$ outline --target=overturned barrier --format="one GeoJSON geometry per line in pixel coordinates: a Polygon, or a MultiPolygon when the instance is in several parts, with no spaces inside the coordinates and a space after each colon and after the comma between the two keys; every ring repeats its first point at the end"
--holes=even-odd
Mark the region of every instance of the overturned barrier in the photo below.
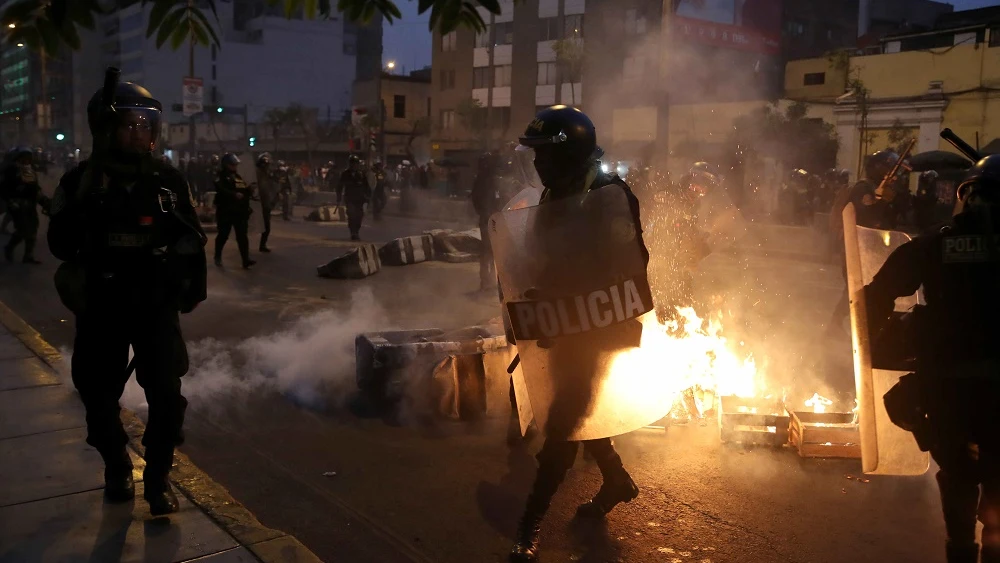
{"type": "Polygon", "coordinates": [[[427,231],[423,234],[431,236],[434,242],[435,250],[438,260],[457,263],[477,261],[483,250],[481,237],[478,229],[459,231],[440,229],[434,230],[427,231]]]}
{"type": "Polygon", "coordinates": [[[319,222],[346,222],[346,212],[344,206],[321,206],[310,212],[305,218],[306,221],[319,222]]]}
{"type": "Polygon", "coordinates": [[[336,258],[325,264],[317,267],[317,273],[320,277],[336,279],[355,279],[364,278],[379,272],[381,265],[377,249],[374,244],[363,244],[336,258]]]}
{"type": "Polygon", "coordinates": [[[455,420],[473,420],[495,414],[509,414],[509,376],[506,371],[515,351],[508,345],[501,326],[488,325],[471,327],[452,332],[436,329],[366,333],[356,336],[356,374],[358,387],[371,398],[387,408],[404,409],[413,414],[455,420]]]}
{"type": "Polygon", "coordinates": [[[381,247],[378,252],[381,262],[385,265],[398,266],[414,264],[435,259],[436,254],[433,238],[429,235],[425,235],[405,237],[393,240],[381,247]]]}

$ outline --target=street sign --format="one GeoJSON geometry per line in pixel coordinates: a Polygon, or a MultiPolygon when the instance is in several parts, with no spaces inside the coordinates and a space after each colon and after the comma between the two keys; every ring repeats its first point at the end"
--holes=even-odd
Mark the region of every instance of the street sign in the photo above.
{"type": "Polygon", "coordinates": [[[183,77],[183,91],[182,95],[183,105],[183,115],[187,117],[203,112],[203,97],[204,91],[202,79],[193,77],[183,77]]]}

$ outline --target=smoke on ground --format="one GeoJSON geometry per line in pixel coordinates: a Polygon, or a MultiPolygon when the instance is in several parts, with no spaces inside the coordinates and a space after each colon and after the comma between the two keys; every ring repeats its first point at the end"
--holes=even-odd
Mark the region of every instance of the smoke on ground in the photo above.
{"type": "MultiPolygon", "coordinates": [[[[190,370],[183,380],[183,393],[194,408],[210,408],[215,404],[229,403],[252,392],[271,391],[281,393],[304,405],[329,408],[343,406],[356,389],[354,340],[360,332],[391,329],[389,317],[370,289],[362,288],[352,294],[349,306],[342,310],[329,309],[301,317],[279,331],[234,342],[227,342],[211,338],[188,343],[190,370]]],[[[143,391],[133,376],[129,381],[121,400],[122,406],[134,410],[144,411],[147,407],[143,391]]],[[[63,350],[66,365],[64,372],[68,374],[71,351],[63,350]]]]}

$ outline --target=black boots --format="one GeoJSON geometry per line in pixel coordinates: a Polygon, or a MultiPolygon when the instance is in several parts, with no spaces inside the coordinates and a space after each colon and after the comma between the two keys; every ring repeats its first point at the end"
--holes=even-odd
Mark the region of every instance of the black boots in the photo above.
{"type": "Polygon", "coordinates": [[[579,506],[577,512],[577,518],[602,518],[621,502],[629,502],[638,496],[639,490],[629,475],[624,470],[611,479],[606,478],[598,492],[592,500],[579,506]]]}
{"type": "Polygon", "coordinates": [[[946,545],[946,559],[948,563],[979,563],[979,558],[980,546],[974,543],[970,544],[954,544],[949,541],[946,545]]]}
{"type": "Polygon", "coordinates": [[[540,525],[549,506],[549,501],[540,501],[534,493],[528,499],[526,508],[518,527],[516,534],[516,541],[509,554],[509,563],[534,563],[538,559],[540,525]]]}
{"type": "Polygon", "coordinates": [[[116,503],[128,502],[134,498],[135,492],[133,476],[133,465],[125,447],[101,453],[105,466],[104,475],[105,483],[104,496],[109,502],[116,503]]]}
{"type": "Polygon", "coordinates": [[[256,264],[256,261],[248,259],[244,261],[242,266],[244,270],[249,270],[252,266],[256,264]]]}
{"type": "Polygon", "coordinates": [[[147,447],[146,454],[146,467],[143,475],[144,481],[144,498],[149,505],[150,513],[154,516],[160,516],[176,512],[179,508],[179,501],[170,486],[168,475],[172,465],[173,457],[173,448],[166,450],[154,450],[147,447]]]}
{"type": "Polygon", "coordinates": [[[270,253],[271,251],[268,247],[262,244],[262,245],[259,246],[259,252],[264,253],[270,253]]]}

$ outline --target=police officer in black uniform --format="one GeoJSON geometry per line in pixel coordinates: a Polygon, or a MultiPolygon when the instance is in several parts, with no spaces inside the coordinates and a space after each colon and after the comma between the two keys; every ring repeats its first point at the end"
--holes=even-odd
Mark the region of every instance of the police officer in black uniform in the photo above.
{"type": "Polygon", "coordinates": [[[374,186],[371,203],[373,216],[376,221],[381,220],[381,214],[387,203],[387,178],[382,161],[376,161],[373,168],[373,173],[375,186],[374,186]]]}
{"type": "Polygon", "coordinates": [[[481,155],[478,160],[476,174],[470,195],[474,209],[478,215],[483,251],[480,256],[480,291],[487,291],[494,290],[496,283],[496,274],[488,225],[490,217],[495,213],[501,210],[503,204],[500,199],[497,175],[497,157],[492,153],[488,152],[481,155]]]}
{"type": "MultiPolygon", "coordinates": [[[[534,167],[544,186],[541,204],[582,194],[608,185],[620,186],[628,196],[638,240],[647,264],[649,256],[642,238],[638,201],[625,182],[616,175],[603,173],[598,160],[603,152],[597,145],[595,126],[583,112],[567,106],[554,106],[539,113],[520,139],[520,144],[535,150],[534,167]]],[[[539,526],[558,487],[575,460],[580,443],[548,438],[537,456],[539,468],[517,531],[516,542],[509,555],[509,560],[516,563],[537,561],[539,526]]],[[[594,498],[578,508],[577,517],[601,518],[621,502],[628,502],[637,497],[639,490],[623,466],[610,438],[583,442],[584,448],[597,462],[604,482],[594,498]]],[[[554,420],[559,425],[575,425],[578,417],[549,414],[549,434],[554,420]]],[[[641,330],[639,325],[633,345],[637,345],[641,330]]],[[[567,394],[578,394],[578,390],[566,389],[567,394]]],[[[590,351],[581,349],[580,354],[586,357],[590,351]]],[[[594,348],[600,348],[601,342],[594,342],[594,348]]],[[[569,402],[578,405],[574,396],[569,402]]]]}
{"type": "Polygon", "coordinates": [[[870,228],[894,230],[898,227],[901,217],[908,211],[909,197],[908,189],[903,183],[903,175],[899,174],[888,182],[883,193],[875,193],[882,181],[899,160],[899,156],[891,150],[882,150],[870,156],[865,165],[865,178],[860,179],[851,189],[849,199],[854,206],[858,225],[870,228]]]}
{"type": "Polygon", "coordinates": [[[15,230],[4,250],[5,257],[8,262],[13,261],[15,248],[23,241],[25,246],[22,262],[26,264],[41,264],[34,255],[39,223],[38,207],[42,206],[43,212],[48,211],[49,199],[42,194],[33,162],[33,153],[29,147],[18,147],[13,155],[14,160],[12,164],[4,169],[0,181],[0,197],[5,201],[8,213],[14,225],[15,230]]]}
{"type": "Polygon", "coordinates": [[[346,206],[346,211],[351,239],[355,241],[360,240],[360,231],[364,215],[364,206],[371,200],[371,191],[366,176],[361,169],[359,157],[351,154],[348,169],[342,172],[336,189],[336,201],[339,206],[343,200],[346,206]]]}
{"type": "Polygon", "coordinates": [[[145,446],[144,495],[154,516],[174,512],[179,506],[167,480],[175,447],[183,442],[182,425],[187,402],[181,394],[181,378],[188,370],[188,357],[177,314],[189,312],[206,297],[205,240],[194,211],[186,181],[177,170],[152,157],[160,128],[161,105],[145,88],[133,83],[120,83],[114,91],[114,112],[102,106],[102,91],[94,95],[88,106],[88,123],[94,138],[94,156],[63,175],[53,197],[48,237],[51,253],[64,262],[55,275],[61,300],[76,314],[76,333],[72,363],[72,379],[86,408],[87,442],[99,451],[105,462],[105,496],[112,501],[126,502],[134,496],[131,462],[125,447],[128,441],[119,416],[119,400],[131,372],[127,368],[131,344],[137,381],[143,387],[149,408],[148,423],[142,441],[145,446]]]}
{"type": "Polygon", "coordinates": [[[902,378],[900,384],[885,396],[886,408],[893,422],[914,433],[922,449],[928,450],[941,469],[937,473],[948,540],[946,548],[948,563],[977,563],[979,554],[976,536],[976,516],[984,526],[982,534],[982,563],[1000,563],[1000,347],[1000,325],[996,324],[1000,314],[1000,243],[1000,155],[980,159],[958,189],[954,220],[937,232],[914,239],[895,250],[864,291],[873,344],[873,365],[881,344],[901,333],[907,346],[900,355],[916,359],[916,372],[902,378]],[[913,294],[922,285],[926,304],[901,319],[893,315],[895,298],[913,294]]]}
{"type": "Polygon", "coordinates": [[[277,170],[275,175],[278,183],[278,190],[282,205],[282,219],[290,222],[292,214],[292,188],[290,170],[284,161],[280,160],[277,163],[277,170]]]}
{"type": "Polygon", "coordinates": [[[272,251],[266,246],[271,230],[271,213],[278,202],[279,195],[278,190],[279,186],[271,169],[271,160],[269,154],[265,153],[259,156],[256,161],[257,187],[258,194],[261,204],[263,227],[258,250],[264,254],[272,251]]]}
{"type": "Polygon", "coordinates": [[[231,231],[234,231],[242,262],[243,269],[248,269],[257,263],[249,258],[249,243],[248,238],[249,218],[252,211],[250,205],[251,189],[237,172],[237,167],[240,161],[236,155],[228,153],[221,159],[221,167],[216,178],[215,183],[218,233],[215,242],[215,265],[222,267],[222,251],[231,231]]]}

